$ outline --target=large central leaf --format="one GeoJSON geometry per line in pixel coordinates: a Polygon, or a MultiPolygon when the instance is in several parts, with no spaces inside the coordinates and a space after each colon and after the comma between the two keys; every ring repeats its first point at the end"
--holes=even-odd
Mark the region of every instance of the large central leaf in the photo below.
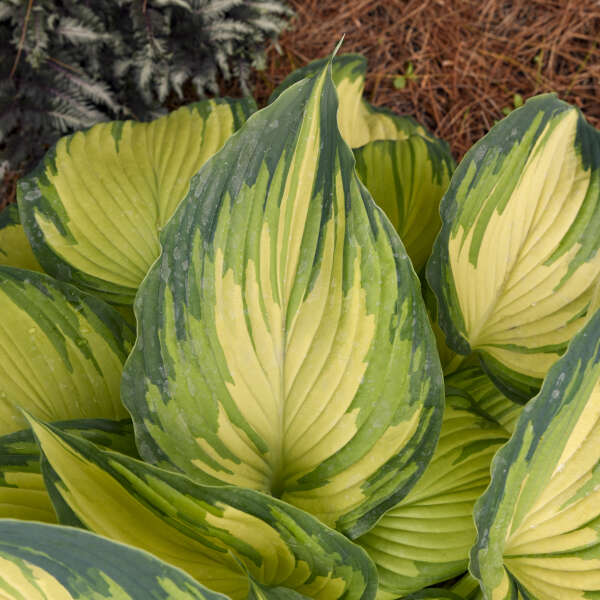
{"type": "MultiPolygon", "coordinates": [[[[411,117],[397,115],[383,108],[372,106],[363,97],[367,65],[365,57],[359,54],[341,54],[332,59],[332,78],[338,92],[339,106],[337,117],[340,133],[351,148],[357,148],[375,140],[404,140],[415,133],[430,139],[430,134],[411,117]]],[[[329,63],[329,58],[315,60],[288,75],[272,94],[269,101],[273,102],[286,90],[294,84],[303,79],[318,76],[329,63]]]]}
{"type": "Polygon", "coordinates": [[[409,490],[429,459],[440,427],[441,370],[415,275],[398,236],[355,175],[353,155],[340,136],[336,122],[337,98],[327,67],[319,75],[290,87],[271,106],[256,114],[192,180],[191,189],[162,235],[163,253],[140,288],[136,310],[140,325],[138,341],[127,367],[121,394],[133,416],[142,454],[148,461],[174,465],[193,477],[211,483],[230,483],[271,493],[318,516],[323,521],[355,536],[369,527],[378,516],[409,490]]]}

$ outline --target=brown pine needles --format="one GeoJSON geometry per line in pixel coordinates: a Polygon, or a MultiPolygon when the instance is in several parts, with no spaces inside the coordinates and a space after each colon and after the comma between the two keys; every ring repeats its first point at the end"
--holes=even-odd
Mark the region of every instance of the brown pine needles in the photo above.
{"type": "Polygon", "coordinates": [[[412,115],[449,143],[457,160],[499,119],[523,99],[545,92],[556,92],[560,98],[580,107],[591,123],[600,128],[600,0],[289,0],[297,14],[291,27],[280,39],[281,56],[271,47],[267,69],[257,78],[255,95],[264,102],[272,90],[292,69],[330,53],[341,36],[346,34],[341,52],[360,52],[368,58],[366,97],[373,104],[387,107],[399,113],[412,115]],[[393,81],[400,75],[405,75],[404,88],[396,89],[393,81]]]}

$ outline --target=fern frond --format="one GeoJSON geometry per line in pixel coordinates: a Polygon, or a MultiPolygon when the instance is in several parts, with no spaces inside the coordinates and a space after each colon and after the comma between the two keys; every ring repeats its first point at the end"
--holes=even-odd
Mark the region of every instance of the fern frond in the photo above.
{"type": "Polygon", "coordinates": [[[104,120],[132,116],[139,119],[150,119],[162,111],[161,105],[171,92],[182,98],[185,83],[190,81],[198,96],[218,93],[218,78],[237,78],[243,92],[247,94],[251,67],[261,65],[264,60],[264,44],[267,39],[275,40],[291,13],[285,0],[0,0],[0,160],[27,160],[30,167],[61,134],[104,120]]]}

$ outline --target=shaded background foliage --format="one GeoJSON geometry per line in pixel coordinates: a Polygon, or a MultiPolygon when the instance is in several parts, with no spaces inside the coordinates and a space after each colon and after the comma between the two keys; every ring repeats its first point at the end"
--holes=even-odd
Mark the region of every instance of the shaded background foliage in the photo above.
{"type": "Polygon", "coordinates": [[[198,98],[219,93],[218,79],[235,80],[242,93],[249,93],[248,84],[251,69],[264,67],[264,47],[267,39],[275,39],[292,13],[284,0],[0,0],[0,159],[14,174],[28,170],[61,135],[106,120],[129,118],[147,120],[158,116],[169,96],[183,98],[183,87],[186,83],[198,98]]]}

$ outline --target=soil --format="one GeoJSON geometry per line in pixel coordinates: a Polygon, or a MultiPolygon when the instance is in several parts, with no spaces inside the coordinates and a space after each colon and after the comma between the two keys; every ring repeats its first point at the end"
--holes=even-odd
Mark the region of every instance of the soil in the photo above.
{"type": "MultiPolygon", "coordinates": [[[[600,1],[592,0],[289,0],[296,14],[277,44],[268,47],[266,69],[255,74],[252,91],[260,106],[264,105],[273,89],[294,69],[330,53],[344,34],[343,52],[359,52],[367,57],[369,67],[366,84],[366,98],[375,105],[388,107],[398,113],[411,115],[449,143],[457,160],[505,114],[530,96],[553,91],[562,99],[581,108],[588,121],[598,128],[600,121],[600,1]]],[[[15,183],[20,173],[9,172],[5,175],[0,198],[0,207],[15,199],[15,183]]],[[[240,96],[238,86],[222,84],[222,93],[240,96]]],[[[195,99],[192,93],[184,101],[195,99]]]]}

